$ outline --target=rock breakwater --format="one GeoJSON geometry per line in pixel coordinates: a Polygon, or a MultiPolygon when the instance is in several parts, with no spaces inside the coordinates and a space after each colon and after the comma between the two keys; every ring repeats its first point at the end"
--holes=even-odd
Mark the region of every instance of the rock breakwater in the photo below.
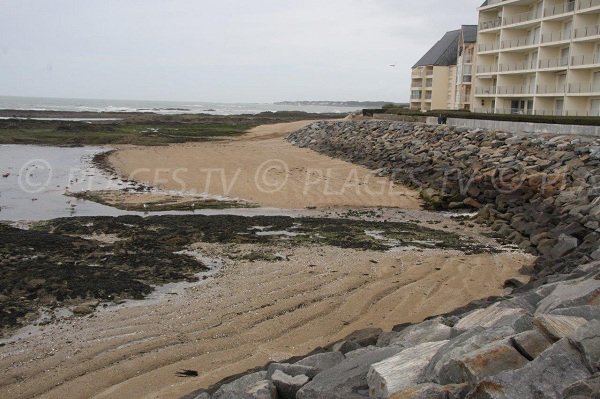
{"type": "Polygon", "coordinates": [[[338,123],[318,122],[290,135],[288,140],[297,145],[368,167],[397,181],[419,187],[425,201],[433,208],[444,209],[467,207],[479,209],[477,220],[489,224],[498,235],[519,244],[522,249],[540,255],[530,284],[518,288],[507,296],[477,303],[449,314],[435,317],[415,325],[397,325],[390,333],[374,328],[359,331],[300,360],[271,364],[264,369],[229,381],[206,392],[197,392],[187,397],[198,399],[248,398],[313,399],[331,398],[494,399],[537,398],[597,398],[600,390],[600,252],[598,248],[600,205],[596,182],[600,175],[600,142],[571,137],[532,137],[496,132],[399,122],[371,121],[353,121],[338,123]]]}

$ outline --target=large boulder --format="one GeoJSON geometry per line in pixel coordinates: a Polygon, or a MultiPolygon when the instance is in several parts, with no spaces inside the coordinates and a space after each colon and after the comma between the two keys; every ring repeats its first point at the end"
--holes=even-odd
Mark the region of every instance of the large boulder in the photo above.
{"type": "Polygon", "coordinates": [[[340,363],[344,360],[344,355],[339,352],[328,352],[324,353],[321,353],[309,356],[295,363],[295,364],[303,366],[311,367],[316,369],[320,372],[333,367],[340,363]]]}
{"type": "Polygon", "coordinates": [[[472,352],[469,352],[453,358],[441,368],[438,378],[439,382],[444,385],[448,384],[475,383],[486,377],[495,375],[506,370],[512,370],[520,368],[527,364],[528,360],[511,345],[509,339],[501,339],[472,352]]]}
{"type": "Polygon", "coordinates": [[[422,343],[446,340],[450,339],[453,333],[452,328],[444,324],[438,319],[434,319],[410,326],[404,329],[400,332],[393,332],[382,334],[377,344],[379,346],[392,346],[411,347],[422,343]]]}
{"type": "Polygon", "coordinates": [[[566,388],[563,392],[563,399],[600,399],[600,374],[595,375],[595,376],[588,379],[579,381],[573,384],[566,388]]]}
{"type": "Polygon", "coordinates": [[[426,383],[441,383],[441,377],[440,375],[442,368],[454,359],[458,359],[464,355],[475,351],[495,341],[515,335],[515,331],[510,327],[492,328],[486,329],[482,327],[477,327],[451,340],[440,349],[423,372],[419,382],[426,383]]]}
{"type": "Polygon", "coordinates": [[[273,383],[267,379],[267,371],[262,371],[246,375],[230,383],[222,385],[213,395],[211,399],[277,399],[277,392],[273,383]]]}
{"type": "Polygon", "coordinates": [[[320,370],[313,367],[296,364],[278,363],[271,363],[267,368],[267,379],[271,379],[272,375],[277,371],[280,371],[288,375],[293,377],[299,375],[305,375],[312,378],[320,372],[320,370]]]}
{"type": "Polygon", "coordinates": [[[523,331],[530,329],[531,317],[525,309],[504,307],[499,304],[495,304],[485,308],[473,311],[464,317],[457,323],[455,324],[454,329],[459,332],[463,332],[477,327],[492,328],[498,326],[505,326],[510,325],[514,327],[517,332],[523,331]]]}
{"type": "Polygon", "coordinates": [[[580,317],[543,314],[535,317],[534,323],[542,332],[555,341],[557,341],[563,338],[573,335],[577,329],[587,323],[586,319],[580,317]]]}
{"type": "Polygon", "coordinates": [[[271,377],[271,380],[277,389],[278,399],[296,399],[296,394],[300,388],[310,381],[309,377],[305,375],[301,375],[291,376],[286,374],[279,370],[276,370],[271,377]]]}
{"type": "Polygon", "coordinates": [[[403,391],[418,383],[419,376],[439,349],[449,341],[434,342],[424,343],[404,350],[396,355],[372,365],[369,371],[367,378],[369,389],[369,394],[371,398],[386,399],[392,395],[403,391]]]}
{"type": "Polygon", "coordinates": [[[600,372],[600,320],[593,320],[579,328],[570,339],[570,340],[579,350],[582,354],[589,369],[594,373],[600,372]]]}
{"type": "Polygon", "coordinates": [[[517,370],[506,371],[497,375],[481,381],[469,395],[468,399],[501,399],[534,398],[561,399],[563,391],[572,384],[590,377],[591,373],[583,362],[580,352],[565,338],[555,344],[527,365],[517,370]]]}
{"type": "Polygon", "coordinates": [[[361,355],[346,359],[336,366],[324,371],[319,374],[310,382],[297,392],[297,399],[320,399],[324,398],[333,399],[354,399],[363,398],[368,395],[368,391],[367,374],[372,364],[379,362],[400,352],[403,348],[395,347],[389,348],[379,348],[367,352],[361,355]]]}
{"type": "Polygon", "coordinates": [[[536,313],[548,313],[555,309],[566,308],[585,305],[600,305],[600,280],[590,279],[581,279],[577,280],[556,284],[555,288],[543,299],[539,302],[536,313]]]}
{"type": "Polygon", "coordinates": [[[527,331],[516,335],[510,338],[510,342],[513,347],[528,360],[532,360],[536,358],[555,342],[540,332],[536,329],[533,330],[527,331]]]}

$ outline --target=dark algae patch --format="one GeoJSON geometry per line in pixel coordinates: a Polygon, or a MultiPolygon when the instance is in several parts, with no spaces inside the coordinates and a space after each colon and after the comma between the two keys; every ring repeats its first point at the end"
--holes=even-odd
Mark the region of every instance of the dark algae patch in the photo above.
{"type": "Polygon", "coordinates": [[[179,281],[195,281],[197,273],[207,268],[192,256],[177,254],[197,242],[231,244],[263,244],[287,242],[291,245],[331,245],[336,247],[383,251],[395,246],[408,246],[422,248],[458,249],[467,253],[492,252],[493,248],[466,241],[458,235],[407,223],[372,222],[341,219],[274,217],[247,217],[227,215],[215,216],[153,216],[144,218],[139,216],[63,218],[36,224],[28,231],[0,224],[0,323],[4,332],[35,318],[40,307],[72,306],[92,300],[115,301],[126,299],[141,299],[153,291],[152,286],[179,281]]]}

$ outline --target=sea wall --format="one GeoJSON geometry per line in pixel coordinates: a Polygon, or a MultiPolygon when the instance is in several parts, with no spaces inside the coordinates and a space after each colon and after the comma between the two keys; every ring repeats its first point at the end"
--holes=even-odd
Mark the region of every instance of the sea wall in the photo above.
{"type": "MultiPolygon", "coordinates": [[[[600,137],[600,126],[573,125],[542,123],[516,122],[507,121],[489,120],[474,119],[454,118],[451,117],[446,120],[449,126],[473,128],[479,128],[495,130],[501,130],[511,132],[519,132],[533,134],[558,134],[567,135],[600,137]]],[[[437,117],[426,117],[426,123],[433,124],[437,124],[437,117]]]]}
{"type": "Polygon", "coordinates": [[[426,204],[437,209],[475,208],[479,210],[477,221],[491,225],[498,235],[517,243],[524,250],[540,254],[532,283],[520,287],[517,281],[506,281],[507,296],[475,302],[462,309],[412,325],[398,325],[388,332],[375,328],[358,331],[299,360],[270,364],[266,367],[229,380],[208,391],[199,391],[185,397],[198,399],[253,398],[290,399],[361,398],[434,399],[598,398],[600,390],[600,266],[598,245],[600,210],[596,180],[600,175],[600,144],[592,139],[569,137],[534,137],[498,132],[390,121],[348,121],[344,122],[318,122],[290,135],[287,140],[297,145],[368,167],[399,182],[420,188],[426,204]]]}

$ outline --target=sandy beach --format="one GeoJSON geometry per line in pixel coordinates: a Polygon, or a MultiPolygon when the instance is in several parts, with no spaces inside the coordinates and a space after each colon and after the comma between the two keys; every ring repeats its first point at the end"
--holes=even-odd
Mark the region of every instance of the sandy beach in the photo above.
{"type": "MultiPolygon", "coordinates": [[[[85,318],[75,318],[47,326],[40,335],[25,337],[16,344],[0,348],[0,396],[14,398],[175,398],[202,387],[207,387],[223,378],[275,360],[283,360],[335,341],[357,329],[373,326],[388,329],[398,323],[420,321],[429,316],[450,311],[475,299],[501,293],[505,279],[519,276],[519,269],[533,260],[531,256],[512,253],[473,255],[434,250],[388,253],[352,250],[329,247],[280,247],[279,251],[288,257],[288,261],[230,262],[219,277],[202,285],[158,301],[141,302],[126,308],[105,310],[85,318]],[[181,369],[199,370],[199,378],[179,378],[174,374],[181,369]]],[[[204,251],[216,255],[248,250],[242,246],[199,245],[204,251]]]]}
{"type": "Polygon", "coordinates": [[[123,148],[110,156],[109,161],[119,174],[127,178],[166,190],[188,191],[244,200],[265,207],[301,209],[308,207],[395,207],[407,209],[416,209],[420,207],[419,193],[405,187],[394,185],[386,178],[374,176],[373,172],[365,168],[321,155],[310,150],[295,147],[283,139],[286,135],[311,123],[306,121],[260,126],[239,138],[201,143],[190,143],[156,147],[135,147],[123,148]]]}

